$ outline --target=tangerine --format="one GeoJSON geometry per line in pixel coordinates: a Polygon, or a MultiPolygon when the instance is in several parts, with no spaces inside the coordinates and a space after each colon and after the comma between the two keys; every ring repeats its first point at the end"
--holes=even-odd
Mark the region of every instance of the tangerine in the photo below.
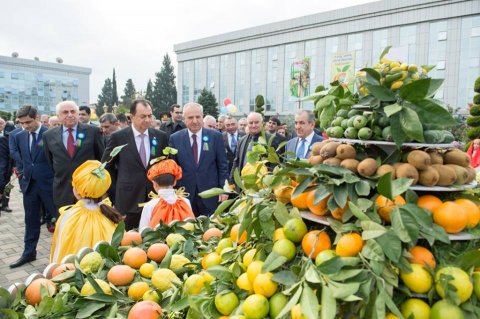
{"type": "Polygon", "coordinates": [[[380,216],[383,220],[387,222],[391,222],[390,214],[391,210],[395,207],[401,206],[406,204],[406,202],[404,198],[400,195],[396,196],[393,201],[392,201],[384,196],[383,195],[379,195],[376,199],[375,201],[377,206],[377,211],[380,216]]]}
{"type": "Polygon", "coordinates": [[[362,249],[364,244],[362,237],[357,233],[349,233],[351,234],[346,234],[341,237],[337,243],[336,249],[335,251],[338,256],[345,257],[353,257],[357,255],[362,249]]]}
{"type": "Polygon", "coordinates": [[[247,239],[247,235],[246,231],[242,231],[244,232],[239,237],[240,224],[237,224],[233,226],[230,232],[230,236],[233,241],[238,243],[240,244],[245,243],[247,239]]]}
{"type": "Polygon", "coordinates": [[[130,266],[126,265],[115,265],[108,271],[107,276],[108,281],[112,284],[116,286],[122,286],[130,284],[133,280],[134,278],[135,272],[130,266]]]}
{"type": "Polygon", "coordinates": [[[318,230],[314,230],[309,232],[303,237],[302,242],[302,248],[305,254],[314,260],[320,252],[331,248],[331,242],[330,238],[326,232],[318,230]]]}
{"type": "Polygon", "coordinates": [[[145,300],[135,304],[130,310],[128,314],[128,319],[158,319],[162,317],[163,311],[160,305],[155,302],[149,300],[145,300]]]}
{"type": "Polygon", "coordinates": [[[203,235],[202,238],[204,241],[208,241],[209,239],[213,237],[217,237],[221,238],[223,233],[222,232],[220,229],[216,228],[211,228],[207,230],[206,230],[203,235]]]}
{"type": "Polygon", "coordinates": [[[168,245],[163,243],[153,243],[147,250],[147,257],[151,260],[155,261],[156,262],[161,262],[167,253],[169,249],[168,245]]]}
{"type": "Polygon", "coordinates": [[[141,249],[137,247],[133,247],[128,249],[125,253],[123,257],[123,263],[127,265],[135,269],[136,269],[140,268],[143,264],[147,262],[147,253],[141,249]]]}
{"type": "Polygon", "coordinates": [[[435,268],[436,264],[435,258],[434,257],[431,251],[424,247],[420,246],[415,246],[409,249],[409,251],[412,256],[413,257],[408,258],[409,262],[411,263],[423,265],[427,265],[433,269],[435,268]]]}
{"type": "Polygon", "coordinates": [[[480,220],[480,210],[476,204],[471,201],[467,199],[456,199],[454,202],[462,207],[467,214],[467,228],[473,228],[478,225],[478,224],[480,220]]]}
{"type": "Polygon", "coordinates": [[[310,192],[304,192],[294,197],[293,194],[293,193],[295,190],[292,193],[292,195],[290,201],[293,206],[298,208],[301,210],[307,210],[308,208],[307,200],[309,193],[310,192]]]}
{"type": "Polygon", "coordinates": [[[41,291],[42,291],[41,287],[44,287],[48,296],[52,296],[56,294],[57,290],[56,286],[53,281],[43,278],[38,278],[33,281],[25,290],[25,296],[26,302],[30,305],[36,305],[40,303],[42,299],[41,291]]]}
{"type": "Polygon", "coordinates": [[[283,203],[289,203],[291,199],[291,196],[293,192],[293,187],[289,186],[281,185],[274,188],[274,193],[276,197],[277,201],[279,201],[283,203]]]}
{"type": "Polygon", "coordinates": [[[433,210],[433,221],[440,226],[445,229],[446,232],[451,234],[460,232],[467,226],[468,222],[468,216],[462,206],[454,202],[450,201],[447,201],[433,210]]]}
{"type": "Polygon", "coordinates": [[[52,278],[53,278],[62,273],[68,270],[75,270],[75,267],[73,263],[68,263],[60,265],[58,267],[53,270],[52,274],[52,278]]]}
{"type": "Polygon", "coordinates": [[[443,203],[442,200],[437,197],[433,195],[423,195],[418,198],[417,202],[417,206],[418,206],[427,210],[431,212],[443,203]]]}
{"type": "Polygon", "coordinates": [[[319,203],[315,204],[315,191],[309,191],[307,197],[307,205],[309,210],[314,214],[318,216],[321,216],[326,214],[328,210],[327,205],[328,200],[330,196],[328,196],[320,201],[319,203]]]}
{"type": "Polygon", "coordinates": [[[123,237],[121,241],[121,246],[127,246],[135,244],[138,245],[142,243],[142,238],[140,233],[135,231],[128,231],[130,232],[125,232],[123,237]]]}

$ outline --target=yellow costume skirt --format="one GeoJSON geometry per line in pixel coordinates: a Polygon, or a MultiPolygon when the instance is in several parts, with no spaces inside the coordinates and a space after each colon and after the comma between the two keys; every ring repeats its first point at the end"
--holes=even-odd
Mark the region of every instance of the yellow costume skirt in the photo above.
{"type": "Polygon", "coordinates": [[[66,255],[75,254],[83,247],[88,247],[92,248],[99,241],[103,240],[110,241],[117,225],[103,215],[98,204],[92,202],[87,200],[80,200],[74,205],[60,208],[60,216],[56,224],[56,228],[53,237],[50,258],[51,263],[55,262],[59,263],[66,255]]]}

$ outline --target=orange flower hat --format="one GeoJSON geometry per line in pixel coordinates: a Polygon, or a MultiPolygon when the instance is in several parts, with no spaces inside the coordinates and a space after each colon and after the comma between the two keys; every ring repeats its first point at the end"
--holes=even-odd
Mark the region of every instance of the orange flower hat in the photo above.
{"type": "Polygon", "coordinates": [[[148,171],[147,176],[150,181],[154,181],[152,180],[157,176],[164,174],[170,174],[174,176],[176,180],[180,180],[182,177],[182,169],[174,160],[170,159],[166,159],[159,162],[153,165],[148,171]]]}

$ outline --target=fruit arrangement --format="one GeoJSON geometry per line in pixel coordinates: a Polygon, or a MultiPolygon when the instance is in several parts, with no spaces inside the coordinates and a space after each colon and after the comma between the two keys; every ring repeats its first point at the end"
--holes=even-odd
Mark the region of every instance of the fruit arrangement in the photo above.
{"type": "Polygon", "coordinates": [[[467,137],[471,140],[475,139],[480,137],[480,77],[478,77],[474,84],[474,91],[476,94],[473,99],[473,104],[469,110],[470,115],[466,121],[468,126],[470,127],[467,132],[467,137]]]}
{"type": "Polygon", "coordinates": [[[308,159],[309,163],[313,165],[324,164],[343,167],[360,176],[370,178],[377,178],[382,176],[387,173],[391,173],[391,178],[407,178],[412,179],[412,185],[418,184],[429,187],[438,186],[450,186],[454,185],[459,186],[471,183],[476,177],[476,172],[474,168],[470,166],[470,157],[463,151],[456,149],[449,150],[429,149],[425,151],[418,149],[403,152],[397,158],[390,156],[383,159],[379,158],[367,157],[363,154],[357,154],[356,148],[352,145],[328,140],[312,144],[311,152],[312,156],[308,159]],[[404,161],[396,161],[399,159],[404,161]]]}

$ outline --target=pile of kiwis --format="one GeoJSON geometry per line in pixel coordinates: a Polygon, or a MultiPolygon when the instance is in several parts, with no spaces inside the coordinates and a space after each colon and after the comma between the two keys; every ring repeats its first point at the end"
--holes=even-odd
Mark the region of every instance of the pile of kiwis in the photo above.
{"type": "Polygon", "coordinates": [[[463,151],[456,149],[446,151],[438,150],[412,150],[404,155],[404,161],[392,164],[386,164],[380,165],[379,161],[373,158],[366,158],[360,161],[356,159],[357,155],[355,148],[352,145],[326,140],[312,145],[309,161],[311,165],[325,164],[335,166],[341,166],[355,173],[364,177],[380,177],[385,174],[391,172],[393,178],[406,178],[413,179],[413,185],[417,184],[429,187],[438,186],[465,185],[473,181],[476,175],[475,169],[470,166],[470,157],[463,151]]]}

